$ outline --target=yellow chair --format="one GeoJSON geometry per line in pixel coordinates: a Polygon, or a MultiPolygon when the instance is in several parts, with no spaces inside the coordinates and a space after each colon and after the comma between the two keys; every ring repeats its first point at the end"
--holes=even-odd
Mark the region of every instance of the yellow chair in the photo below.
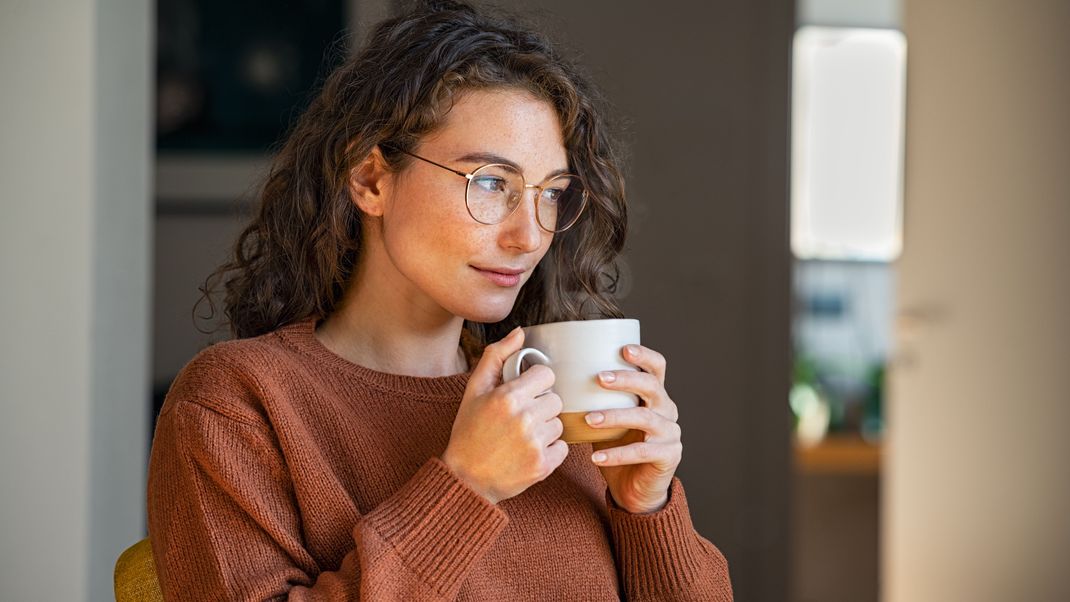
{"type": "Polygon", "coordinates": [[[114,589],[116,602],[162,602],[163,598],[159,584],[150,542],[147,538],[139,541],[124,551],[117,560],[114,572],[114,589]]]}

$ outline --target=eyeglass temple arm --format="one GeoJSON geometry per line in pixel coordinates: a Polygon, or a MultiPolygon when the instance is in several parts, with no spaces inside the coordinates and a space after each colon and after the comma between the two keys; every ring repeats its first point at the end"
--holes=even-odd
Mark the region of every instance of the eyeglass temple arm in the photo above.
{"type": "Polygon", "coordinates": [[[380,143],[379,146],[397,151],[423,161],[439,167],[471,180],[472,174],[457,170],[428,159],[419,156],[407,151],[388,144],[380,143]]]}

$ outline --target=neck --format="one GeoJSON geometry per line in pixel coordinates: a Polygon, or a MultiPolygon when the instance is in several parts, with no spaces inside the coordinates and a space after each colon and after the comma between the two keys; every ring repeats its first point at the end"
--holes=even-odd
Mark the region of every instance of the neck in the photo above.
{"type": "Polygon", "coordinates": [[[372,268],[374,258],[365,253],[360,258],[341,301],[332,313],[316,328],[314,336],[333,353],[351,362],[377,371],[411,376],[430,377],[447,376],[467,371],[469,367],[459,344],[464,319],[451,314],[413,290],[413,285],[405,280],[392,267],[372,268]]]}

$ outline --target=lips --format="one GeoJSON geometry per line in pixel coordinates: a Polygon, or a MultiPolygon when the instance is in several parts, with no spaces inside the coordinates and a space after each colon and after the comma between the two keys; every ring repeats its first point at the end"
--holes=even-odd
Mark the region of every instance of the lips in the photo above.
{"type": "Polygon", "coordinates": [[[525,269],[520,269],[497,267],[484,267],[472,266],[479,270],[496,273],[510,275],[515,275],[523,273],[525,269]]]}
{"type": "Polygon", "coordinates": [[[512,287],[517,285],[520,281],[520,276],[525,270],[521,269],[497,267],[489,268],[481,268],[474,266],[470,266],[480,274],[495,284],[502,287],[512,287]]]}

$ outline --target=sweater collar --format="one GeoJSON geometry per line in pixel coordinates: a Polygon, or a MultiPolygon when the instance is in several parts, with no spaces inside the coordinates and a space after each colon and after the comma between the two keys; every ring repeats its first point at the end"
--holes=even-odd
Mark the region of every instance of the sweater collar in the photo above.
{"type": "Polygon", "coordinates": [[[324,346],[314,335],[315,328],[319,321],[319,317],[313,316],[293,322],[278,329],[275,334],[292,348],[316,360],[320,365],[327,366],[382,390],[427,399],[460,402],[472,371],[439,377],[424,377],[381,372],[352,362],[336,354],[324,346]]]}

